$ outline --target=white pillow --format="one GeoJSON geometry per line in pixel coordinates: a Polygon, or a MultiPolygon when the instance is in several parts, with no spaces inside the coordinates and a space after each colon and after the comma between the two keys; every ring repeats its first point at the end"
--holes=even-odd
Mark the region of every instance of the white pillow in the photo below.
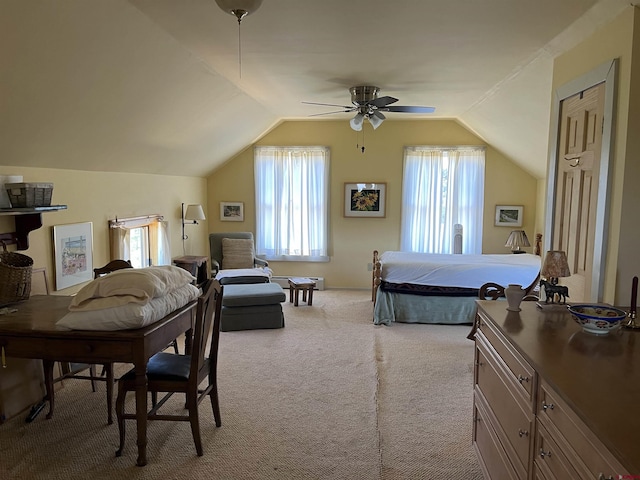
{"type": "Polygon", "coordinates": [[[182,286],[192,283],[196,279],[188,271],[176,266],[155,266],[137,269],[122,269],[101,277],[90,282],[81,289],[73,298],[69,307],[69,311],[85,311],[111,308],[131,303],[146,304],[152,299],[166,294],[182,286]]]}
{"type": "Polygon", "coordinates": [[[154,298],[144,305],[136,303],[130,303],[110,308],[97,310],[69,312],[55,324],[59,327],[66,330],[82,330],[105,331],[123,330],[141,328],[155,322],[188,303],[198,298],[201,292],[195,285],[188,284],[176,289],[161,297],[154,298]]]}

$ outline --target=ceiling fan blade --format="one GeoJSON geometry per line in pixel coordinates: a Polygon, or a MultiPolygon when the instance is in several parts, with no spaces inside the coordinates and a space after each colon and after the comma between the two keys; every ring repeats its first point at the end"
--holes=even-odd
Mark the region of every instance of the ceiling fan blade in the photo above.
{"type": "Polygon", "coordinates": [[[376,98],[367,103],[373,105],[377,107],[384,107],[398,101],[398,99],[393,97],[388,96],[384,96],[382,97],[376,98]]]}
{"type": "Polygon", "coordinates": [[[355,110],[351,109],[348,109],[350,110],[344,109],[346,110],[341,110],[328,112],[312,114],[308,115],[311,116],[319,116],[335,114],[340,113],[349,113],[355,110]]]}
{"type": "Polygon", "coordinates": [[[390,106],[388,107],[383,107],[382,110],[390,112],[418,113],[432,113],[435,111],[435,107],[410,106],[390,106]]]}
{"type": "Polygon", "coordinates": [[[328,106],[339,107],[347,109],[352,109],[348,111],[351,111],[355,110],[355,107],[351,106],[343,105],[331,104],[323,103],[309,102],[303,101],[300,103],[312,105],[328,106]]]}

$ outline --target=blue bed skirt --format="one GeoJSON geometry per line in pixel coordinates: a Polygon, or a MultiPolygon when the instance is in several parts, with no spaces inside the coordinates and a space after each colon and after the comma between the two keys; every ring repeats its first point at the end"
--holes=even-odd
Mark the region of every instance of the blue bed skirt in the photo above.
{"type": "Polygon", "coordinates": [[[435,324],[472,324],[476,313],[476,302],[477,296],[458,297],[446,296],[429,296],[406,294],[385,291],[383,288],[378,288],[374,310],[374,324],[378,325],[382,324],[389,325],[393,322],[435,324]]]}

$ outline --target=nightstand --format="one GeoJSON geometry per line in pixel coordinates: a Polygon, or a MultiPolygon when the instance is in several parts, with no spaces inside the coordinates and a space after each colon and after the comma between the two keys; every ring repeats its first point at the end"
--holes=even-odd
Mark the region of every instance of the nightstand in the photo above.
{"type": "Polygon", "coordinates": [[[195,283],[197,285],[203,284],[208,278],[208,266],[207,268],[208,257],[204,256],[182,256],[172,259],[175,265],[184,269],[191,273],[197,279],[195,283]]]}

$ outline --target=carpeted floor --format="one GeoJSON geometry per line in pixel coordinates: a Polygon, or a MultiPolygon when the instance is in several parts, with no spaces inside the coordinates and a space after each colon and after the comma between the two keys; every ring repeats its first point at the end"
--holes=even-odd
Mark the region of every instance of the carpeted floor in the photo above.
{"type": "MultiPolygon", "coordinates": [[[[56,414],[50,421],[42,413],[32,424],[25,424],[23,415],[0,426],[0,479],[355,479],[371,480],[420,479],[482,479],[471,443],[473,343],[465,338],[470,327],[458,326],[394,324],[390,327],[372,325],[370,291],[328,290],[314,293],[314,306],[284,304],[286,328],[221,333],[219,367],[219,391],[223,426],[216,429],[208,402],[200,405],[200,419],[205,455],[197,458],[188,422],[151,422],[148,431],[148,466],[136,467],[135,424],[128,423],[126,450],[120,458],[113,456],[119,442],[117,425],[106,425],[104,387],[92,394],[88,382],[68,381],[56,395],[56,414]]],[[[168,404],[168,408],[182,409],[179,396],[168,404]]],[[[131,395],[126,406],[133,411],[135,401],[131,395]]]]}

